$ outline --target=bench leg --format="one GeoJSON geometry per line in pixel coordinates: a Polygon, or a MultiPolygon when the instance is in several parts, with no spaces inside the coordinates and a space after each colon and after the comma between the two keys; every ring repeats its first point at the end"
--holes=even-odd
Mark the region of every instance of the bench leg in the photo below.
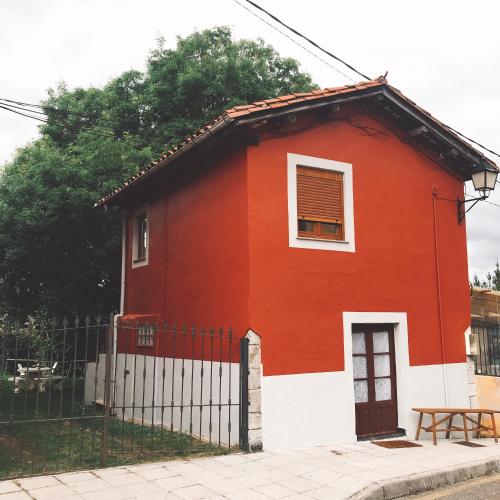
{"type": "Polygon", "coordinates": [[[434,412],[432,415],[432,425],[433,443],[435,445],[437,445],[436,428],[436,416],[434,412]]]}
{"type": "Polygon", "coordinates": [[[453,419],[454,415],[450,415],[448,419],[448,422],[446,435],[446,439],[450,439],[451,429],[453,419]]]}
{"type": "Polygon", "coordinates": [[[498,443],[498,440],[496,428],[495,414],[493,413],[491,414],[492,426],[493,431],[495,442],[496,443],[498,443]]]}
{"type": "Polygon", "coordinates": [[[423,416],[423,414],[424,413],[420,412],[419,417],[418,424],[417,426],[415,440],[419,441],[419,437],[421,429],[422,422],[423,416]]]}
{"type": "Polygon", "coordinates": [[[463,420],[464,431],[465,441],[468,442],[469,442],[468,430],[467,427],[467,421],[465,413],[462,414],[463,420]]]}
{"type": "Polygon", "coordinates": [[[476,433],[476,438],[478,439],[480,438],[481,426],[482,417],[482,413],[479,413],[478,416],[478,431],[476,433]]]}

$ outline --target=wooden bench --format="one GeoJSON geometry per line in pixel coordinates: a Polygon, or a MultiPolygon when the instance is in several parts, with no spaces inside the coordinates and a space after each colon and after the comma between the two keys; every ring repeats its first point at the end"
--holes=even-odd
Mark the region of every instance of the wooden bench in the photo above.
{"type": "Polygon", "coordinates": [[[417,427],[415,440],[419,439],[421,428],[426,432],[432,432],[433,438],[433,444],[437,445],[437,432],[446,432],[446,438],[449,439],[451,431],[464,431],[465,441],[469,443],[469,432],[475,432],[478,438],[481,430],[492,431],[496,444],[498,441],[495,419],[495,414],[500,412],[500,410],[496,410],[480,408],[473,409],[471,408],[414,408],[412,410],[420,413],[417,427]],[[430,414],[432,422],[429,427],[422,426],[423,414],[430,414]],[[482,423],[482,415],[487,415],[491,417],[491,427],[482,423]],[[459,426],[453,425],[453,419],[458,416],[461,417],[463,426],[459,426]],[[437,421],[436,414],[443,414],[444,416],[437,421]],[[474,426],[467,428],[467,421],[471,422],[474,426]],[[441,423],[446,423],[445,428],[438,428],[441,423]],[[474,419],[473,415],[478,415],[474,419]]]}

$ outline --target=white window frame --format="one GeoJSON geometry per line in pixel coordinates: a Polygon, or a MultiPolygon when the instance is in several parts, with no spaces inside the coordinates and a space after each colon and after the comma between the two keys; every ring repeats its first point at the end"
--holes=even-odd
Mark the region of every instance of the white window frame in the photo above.
{"type": "Polygon", "coordinates": [[[352,165],[347,163],[326,159],[302,155],[291,153],[287,153],[288,202],[289,232],[289,247],[298,248],[351,252],[355,252],[354,210],[353,205],[353,186],[352,165]],[[310,167],[337,172],[343,174],[344,240],[328,240],[299,236],[298,231],[297,198],[297,166],[310,167]]]}
{"type": "Polygon", "coordinates": [[[133,223],[132,232],[132,268],[136,268],[141,267],[148,265],[149,261],[150,237],[150,216],[149,211],[147,206],[143,206],[132,214],[132,225],[133,223]],[[138,261],[138,237],[139,239],[138,229],[137,218],[145,212],[147,220],[146,243],[146,254],[144,258],[138,261]]]}
{"type": "Polygon", "coordinates": [[[137,347],[154,347],[155,337],[155,329],[154,325],[145,324],[139,326],[137,332],[137,347]]]}

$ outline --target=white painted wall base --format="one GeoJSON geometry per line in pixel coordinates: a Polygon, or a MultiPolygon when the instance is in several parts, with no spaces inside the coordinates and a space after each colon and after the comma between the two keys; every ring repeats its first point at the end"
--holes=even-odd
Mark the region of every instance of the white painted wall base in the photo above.
{"type": "MultiPolygon", "coordinates": [[[[264,450],[276,450],[297,449],[323,445],[330,445],[356,441],[353,383],[351,372],[338,372],[273,376],[264,376],[262,383],[262,407],[263,441],[264,450]]],[[[398,381],[398,425],[405,430],[410,439],[414,438],[418,415],[410,409],[419,406],[436,407],[445,406],[442,365],[429,365],[425,366],[408,367],[405,378],[398,381]]],[[[448,384],[448,406],[469,407],[467,388],[467,363],[445,364],[448,384]]],[[[431,438],[429,434],[423,433],[421,439],[431,438]]]]}
{"type": "MultiPolygon", "coordinates": [[[[113,391],[114,405],[117,419],[140,422],[144,419],[146,425],[163,426],[168,429],[172,423],[174,430],[190,433],[190,423],[192,423],[192,434],[214,442],[233,446],[239,444],[239,363],[212,363],[212,377],[210,371],[210,362],[203,362],[204,373],[203,380],[201,376],[202,361],[196,360],[184,360],[184,384],[181,377],[182,360],[178,359],[118,353],[117,357],[116,381],[113,391]],[[230,411],[227,405],[230,398],[232,405],[230,411]],[[219,379],[219,368],[223,370],[219,379]],[[143,417],[142,406],[146,408],[143,417]],[[192,385],[190,378],[194,373],[192,385]],[[161,376],[165,368],[165,377],[161,376]],[[219,416],[219,400],[221,405],[219,416]],[[193,403],[191,412],[191,398],[193,403]],[[135,404],[135,410],[131,407],[135,404]]],[[[96,363],[89,363],[86,374],[85,393],[86,404],[90,404],[94,401],[103,402],[104,385],[105,353],[99,356],[97,386],[95,382],[96,363]]]]}

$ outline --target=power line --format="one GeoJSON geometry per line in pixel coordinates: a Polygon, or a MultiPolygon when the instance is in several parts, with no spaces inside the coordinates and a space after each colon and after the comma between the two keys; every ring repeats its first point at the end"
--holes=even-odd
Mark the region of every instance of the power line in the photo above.
{"type": "MultiPolygon", "coordinates": [[[[42,105],[29,103],[21,101],[8,99],[4,98],[0,98],[0,101],[3,101],[3,104],[16,108],[18,105],[22,107],[17,109],[35,108],[52,111],[57,113],[61,113],[67,117],[70,115],[74,115],[86,119],[98,119],[101,121],[109,122],[107,123],[114,125],[116,124],[111,119],[100,116],[99,117],[93,116],[68,109],[62,109],[58,108],[48,105],[42,105]],[[11,104],[4,104],[9,103],[11,104]]],[[[47,115],[47,113],[34,110],[30,109],[26,111],[47,115]]]]}
{"type": "Polygon", "coordinates": [[[0,103],[0,108],[17,114],[23,116],[37,120],[44,123],[49,123],[49,121],[41,118],[30,115],[23,113],[2,105],[0,103]]]}
{"type": "MultiPolygon", "coordinates": [[[[500,204],[495,203],[488,200],[481,200],[484,201],[484,202],[497,207],[500,208],[500,204]]],[[[474,197],[470,195],[466,194],[465,195],[466,197],[470,199],[474,199],[474,197]]]]}
{"type": "Polygon", "coordinates": [[[295,29],[285,23],[277,17],[256,3],[250,0],[243,0],[254,7],[264,13],[278,23],[296,35],[300,37],[324,53],[341,63],[354,72],[359,75],[364,79],[371,80],[371,78],[364,74],[359,71],[351,65],[346,62],[329,51],[323,48],[315,42],[295,29]]]}
{"type": "MultiPolygon", "coordinates": [[[[67,127],[63,124],[59,123],[49,120],[17,111],[14,109],[12,109],[7,105],[0,103],[0,108],[25,117],[53,126],[58,127],[61,129],[67,127]]],[[[92,134],[103,137],[110,139],[111,134],[106,134],[98,132],[99,131],[92,130],[92,134]]],[[[92,127],[83,127],[79,130],[84,131],[88,131],[92,129],[92,127]]],[[[33,110],[25,110],[30,112],[33,110]]]]}
{"type": "MultiPolygon", "coordinates": [[[[286,24],[277,17],[256,3],[250,0],[243,0],[251,5],[255,8],[263,12],[277,22],[298,36],[304,39],[312,45],[331,57],[340,62],[353,71],[365,79],[370,80],[368,76],[362,73],[346,62],[320,46],[315,42],[290,26],[286,24]]],[[[331,65],[326,61],[310,51],[277,28],[265,20],[243,5],[237,0],[232,0],[236,3],[269,26],[285,36],[294,43],[305,50],[318,59],[354,83],[355,81],[339,70],[331,65]]],[[[449,126],[448,127],[450,130],[486,151],[500,158],[500,154],[469,137],[455,129],[449,126]]]]}
{"type": "Polygon", "coordinates": [[[449,126],[446,127],[448,128],[463,138],[469,141],[485,150],[494,155],[500,158],[500,154],[490,149],[478,142],[468,137],[460,132],[449,126]]]}
{"type": "Polygon", "coordinates": [[[301,48],[320,61],[335,71],[340,74],[353,83],[356,83],[355,80],[350,77],[345,73],[340,70],[321,57],[310,50],[306,47],[295,40],[290,36],[272,24],[270,23],[237,0],[233,0],[234,2],[247,11],[252,15],[276,31],[285,37],[293,43],[301,48]]]}
{"type": "MultiPolygon", "coordinates": [[[[17,106],[12,104],[8,104],[1,102],[0,103],[1,104],[8,107],[9,108],[18,109],[41,115],[46,116],[46,113],[43,112],[30,109],[27,107],[17,106]]],[[[0,101],[3,101],[1,98],[0,101]]]]}

